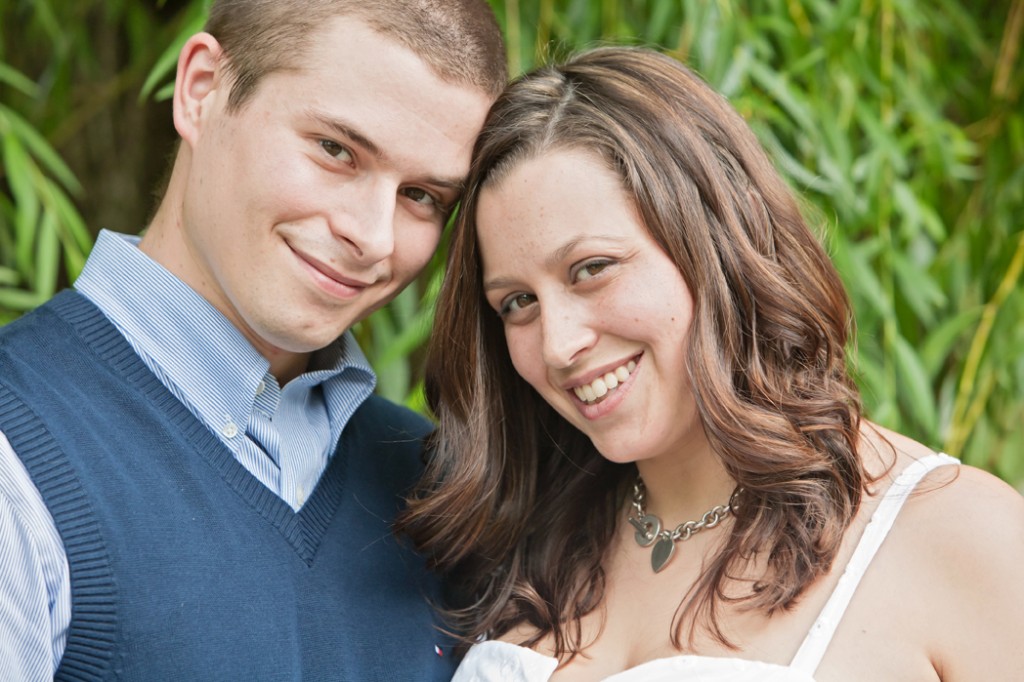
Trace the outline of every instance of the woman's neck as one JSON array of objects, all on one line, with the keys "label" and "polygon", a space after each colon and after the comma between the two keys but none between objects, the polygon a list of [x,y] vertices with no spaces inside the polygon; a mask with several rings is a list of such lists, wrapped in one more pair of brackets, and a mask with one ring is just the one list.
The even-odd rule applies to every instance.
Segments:
[{"label": "woman's neck", "polygon": [[704,513],[716,506],[727,504],[736,484],[712,450],[706,439],[701,440],[677,455],[668,455],[636,462],[645,487],[645,511],[659,517],[665,526],[672,527],[689,520],[700,520]]}]

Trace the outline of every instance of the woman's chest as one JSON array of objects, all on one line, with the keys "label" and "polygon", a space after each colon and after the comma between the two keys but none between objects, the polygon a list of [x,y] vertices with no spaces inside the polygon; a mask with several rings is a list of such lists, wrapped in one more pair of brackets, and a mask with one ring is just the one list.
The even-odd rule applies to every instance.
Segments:
[{"label": "woman's chest", "polygon": [[[802,648],[821,650],[820,663],[810,669],[817,682],[875,679],[938,680],[928,655],[927,628],[923,626],[921,605],[929,603],[927,590],[909,566],[894,571],[888,564],[902,562],[900,550],[882,553],[833,623],[820,615],[842,579],[842,571],[827,575],[812,584],[791,608],[768,615],[722,599],[716,603],[721,638],[711,629],[706,611],[685,609],[686,590],[699,580],[700,569],[681,561],[673,573],[644,575],[636,561],[608,565],[608,585],[603,606],[580,621],[585,654],[557,671],[552,679],[558,682],[606,679],[620,673],[659,659],[680,659],[680,654],[763,663],[783,668],[789,666]],[[910,577],[893,580],[893,575]]]}]

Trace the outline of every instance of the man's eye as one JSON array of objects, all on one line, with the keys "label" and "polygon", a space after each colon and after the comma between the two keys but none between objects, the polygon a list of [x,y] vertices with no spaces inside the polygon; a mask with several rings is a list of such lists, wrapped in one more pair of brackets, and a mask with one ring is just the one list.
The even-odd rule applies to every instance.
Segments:
[{"label": "man's eye", "polygon": [[422,188],[414,187],[402,189],[403,194],[417,203],[429,206],[435,206],[440,204],[439,199]]},{"label": "man's eye", "polygon": [[318,142],[326,153],[339,161],[350,164],[353,159],[352,154],[349,149],[338,143],[328,139],[323,139]]}]

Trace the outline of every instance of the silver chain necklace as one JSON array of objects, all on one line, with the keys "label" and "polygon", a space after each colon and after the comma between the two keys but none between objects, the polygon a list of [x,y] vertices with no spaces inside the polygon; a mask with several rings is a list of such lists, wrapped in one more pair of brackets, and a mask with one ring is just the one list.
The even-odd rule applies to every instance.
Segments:
[{"label": "silver chain necklace", "polygon": [[645,498],[646,488],[639,474],[633,488],[632,504],[627,519],[635,529],[635,540],[642,548],[654,545],[651,556],[651,567],[656,574],[666,566],[674,554],[676,542],[686,541],[702,530],[714,528],[738,508],[737,500],[742,489],[738,488],[732,494],[728,503],[714,507],[703,515],[700,521],[687,521],[678,525],[674,530],[663,529],[662,521],[657,515],[646,513]]}]

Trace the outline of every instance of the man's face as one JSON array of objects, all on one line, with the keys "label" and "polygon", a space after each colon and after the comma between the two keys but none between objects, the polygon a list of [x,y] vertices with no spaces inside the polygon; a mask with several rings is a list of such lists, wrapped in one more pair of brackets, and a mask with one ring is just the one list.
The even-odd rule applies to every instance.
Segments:
[{"label": "man's face", "polygon": [[442,81],[412,52],[353,19],[338,18],[322,29],[298,61],[302,68],[270,73],[239,111],[227,113],[228,88],[222,71],[203,100],[194,139],[190,141],[191,161],[178,228],[170,233],[181,242],[169,247],[156,238],[143,247],[225,314],[272,364],[290,365],[307,353],[326,346],[355,323],[388,302],[422,270],[436,249],[448,208],[458,198],[458,186],[468,169],[472,145],[491,102],[486,93]]}]

